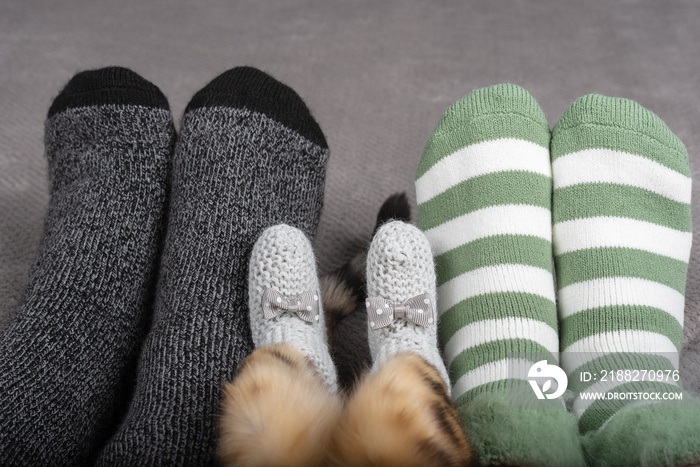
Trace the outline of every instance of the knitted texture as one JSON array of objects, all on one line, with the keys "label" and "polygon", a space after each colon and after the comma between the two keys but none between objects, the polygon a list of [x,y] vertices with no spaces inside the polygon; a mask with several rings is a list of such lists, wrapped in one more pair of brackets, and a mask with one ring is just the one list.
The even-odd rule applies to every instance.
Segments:
[{"label": "knitted texture", "polygon": [[541,355],[555,361],[558,341],[551,254],[551,183],[548,148],[549,130],[541,109],[527,91],[513,85],[500,85],[474,91],[448,108],[426,145],[416,181],[418,208],[418,225],[429,239],[436,262],[440,311],[440,340],[453,381],[453,398],[467,400],[479,392],[505,386],[514,375],[509,370],[517,353]]},{"label": "knitted texture", "polygon": [[[590,95],[575,101],[554,127],[551,148],[554,186],[553,201],[553,233],[561,324],[562,367],[570,374],[570,386],[578,395],[573,405],[582,433],[589,433],[586,439],[588,454],[598,462],[607,465],[681,465],[685,462],[700,461],[700,409],[700,404],[685,393],[681,404],[664,403],[665,410],[643,408],[663,401],[628,397],[594,401],[588,397],[595,393],[624,395],[628,393],[683,393],[677,375],[685,306],[684,290],[692,237],[691,210],[691,182],[687,153],[682,143],[656,115],[631,100]],[[618,414],[623,419],[648,428],[631,438],[616,420]],[[584,370],[594,377],[582,383],[580,375]],[[673,429],[672,425],[688,427],[684,435]],[[684,439],[669,439],[669,433],[675,433]],[[623,449],[630,457],[623,459],[618,453]],[[697,440],[691,446],[685,439]],[[665,372],[659,379],[657,371]],[[628,410],[635,413],[622,416]]]},{"label": "knitted texture", "polygon": [[90,463],[127,408],[133,370],[147,326],[165,211],[167,173],[176,135],[166,99],[158,88],[128,69],[109,68],[76,74],[54,101],[45,126],[45,147],[48,160],[51,196],[46,217],[44,235],[19,309],[11,322],[0,333],[0,463],[7,465],[80,465]]},{"label": "knitted texture", "polygon": [[[384,224],[376,233],[370,245],[367,255],[366,273],[368,297],[379,297],[395,303],[401,303],[416,296],[426,293],[430,296],[431,307],[436,311],[435,276],[433,260],[429,245],[424,235],[414,226],[398,221]],[[402,319],[397,319],[387,326],[374,330],[368,320],[368,341],[373,364],[372,371],[377,371],[380,366],[392,356],[400,352],[411,351],[417,353],[436,368],[449,388],[449,378],[437,344],[437,328],[436,323],[425,326],[419,326]]]},{"label": "knitted texture", "polygon": [[[529,93],[516,85],[503,84],[473,91],[446,111],[426,144],[416,175],[416,192],[418,207],[418,227],[424,231],[435,256],[439,313],[439,338],[452,382],[452,396],[460,413],[465,430],[474,440],[479,457],[495,463],[532,463],[538,465],[551,465],[552,458],[545,454],[550,444],[563,447],[568,456],[561,464],[580,465],[582,456],[572,420],[560,399],[554,404],[539,404],[526,379],[529,369],[535,361],[545,360],[556,365],[559,343],[552,264],[551,223],[551,171],[549,153],[550,131],[543,112]],[[505,427],[525,427],[516,419],[529,416],[525,410],[512,410],[522,407],[543,409],[538,430],[518,431],[523,443],[502,442],[518,438],[509,432],[495,436],[483,418],[512,419]],[[517,444],[541,445],[541,457],[528,457],[534,451],[518,449]],[[469,403],[481,396],[477,419],[470,415]],[[506,400],[513,404],[511,410],[500,413]],[[474,435],[469,430],[482,430]]]},{"label": "knitted texture", "polygon": [[[328,148],[313,141],[322,141],[322,133],[301,99],[294,91],[261,71],[246,67],[232,69],[219,76],[194,96],[184,115],[180,139],[175,151],[166,241],[162,259],[152,328],[145,342],[139,364],[138,382],[130,409],[118,432],[105,447],[100,460],[101,465],[147,465],[151,464],[198,465],[215,464],[216,424],[221,383],[232,379],[239,364],[254,348],[250,330],[247,292],[249,259],[254,242],[267,227],[281,223],[297,226],[310,238],[314,238],[321,213]],[[299,125],[286,126],[275,118],[283,114]],[[255,111],[247,105],[255,101]]]},{"label": "knitted texture", "polygon": [[[316,262],[311,244],[302,231],[287,225],[278,225],[265,230],[255,244],[251,255],[249,273],[249,299],[250,323],[254,345],[258,348],[266,345],[286,343],[301,351],[313,364],[324,382],[333,392],[337,392],[337,380],[336,371],[328,349],[326,328],[316,267]],[[313,322],[308,322],[291,313],[284,313],[272,319],[266,319],[263,314],[262,298],[266,290],[272,288],[289,298],[297,297],[306,292],[313,292],[319,307],[318,319]]]}]

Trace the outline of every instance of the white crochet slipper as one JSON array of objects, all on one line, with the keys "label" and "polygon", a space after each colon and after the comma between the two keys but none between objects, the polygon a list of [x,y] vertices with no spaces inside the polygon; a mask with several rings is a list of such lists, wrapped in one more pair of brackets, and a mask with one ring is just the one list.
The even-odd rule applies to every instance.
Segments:
[{"label": "white crochet slipper", "polygon": [[428,241],[422,232],[414,226],[397,220],[383,225],[375,235],[368,251],[366,273],[368,298],[365,303],[368,313],[368,335],[370,351],[373,361],[374,372],[388,359],[399,352],[411,351],[418,354],[437,369],[449,389],[450,383],[444,363],[438,348],[437,335],[436,280],[432,253]]},{"label": "white crochet slipper", "polygon": [[283,224],[267,228],[255,243],[251,256],[249,270],[249,303],[251,331],[256,348],[268,345],[286,343],[300,351],[313,363],[323,381],[333,392],[337,392],[337,377],[335,368],[328,350],[326,329],[314,254],[311,244],[303,232],[293,227]]}]

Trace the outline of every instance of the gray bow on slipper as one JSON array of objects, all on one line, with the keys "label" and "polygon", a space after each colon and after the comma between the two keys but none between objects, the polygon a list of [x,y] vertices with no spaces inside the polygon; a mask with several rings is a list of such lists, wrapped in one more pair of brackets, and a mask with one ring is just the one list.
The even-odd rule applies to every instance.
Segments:
[{"label": "gray bow on slipper", "polygon": [[263,312],[266,319],[271,319],[279,316],[286,312],[292,314],[296,314],[299,318],[310,323],[313,323],[319,320],[319,292],[307,291],[295,297],[286,297],[276,290],[272,288],[268,288],[264,293],[262,299]]},{"label": "gray bow on slipper", "polygon": [[424,293],[407,300],[401,303],[395,303],[379,297],[373,297],[366,300],[367,313],[372,329],[378,329],[387,326],[397,319],[402,319],[406,321],[423,327],[427,327],[435,322],[434,312],[429,295]]}]

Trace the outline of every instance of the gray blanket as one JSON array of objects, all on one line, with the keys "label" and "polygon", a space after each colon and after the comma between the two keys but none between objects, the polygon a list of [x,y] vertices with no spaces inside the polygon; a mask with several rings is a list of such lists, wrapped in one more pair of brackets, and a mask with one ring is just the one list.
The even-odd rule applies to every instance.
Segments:
[{"label": "gray blanket", "polygon": [[[255,1],[124,0],[117,2],[34,0],[3,0],[0,7],[0,326],[9,319],[20,297],[41,232],[47,201],[46,163],[43,157],[43,122],[52,98],[76,71],[110,65],[127,66],[158,85],[168,97],[177,121],[190,97],[217,74],[233,66],[246,64],[261,68],[298,91],[310,107],[326,135],[331,149],[325,208],[316,245],[322,271],[332,269],[347,259],[349,245],[369,237],[378,207],[389,194],[406,189],[414,205],[413,178],[424,143],[447,106],[475,88],[502,82],[516,83],[533,93],[553,125],[569,104],[579,96],[592,92],[634,99],[661,116],[688,147],[693,175],[698,179],[700,143],[700,90],[697,77],[700,70],[700,3],[694,0],[644,0],[567,2],[559,0],[447,1]],[[681,373],[688,387],[700,392],[700,253],[696,237],[688,279]],[[700,219],[700,189],[696,183],[693,193],[696,224]]]}]

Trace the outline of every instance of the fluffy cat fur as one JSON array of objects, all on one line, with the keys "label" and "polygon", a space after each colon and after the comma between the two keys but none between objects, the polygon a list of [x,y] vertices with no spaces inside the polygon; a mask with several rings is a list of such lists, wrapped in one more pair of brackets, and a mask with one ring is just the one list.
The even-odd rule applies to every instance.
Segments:
[{"label": "fluffy cat fur", "polygon": [[368,375],[358,386],[347,402],[331,439],[328,464],[338,466],[444,466],[469,466],[473,459],[471,448],[460,426],[457,413],[447,394],[447,389],[437,370],[416,353],[406,352],[395,356],[383,364],[379,371]]},{"label": "fluffy cat fur", "polygon": [[219,425],[220,436],[218,450],[219,458],[224,466],[323,466],[330,434],[337,423],[341,410],[341,401],[338,396],[331,394],[321,381],[311,363],[297,350],[286,344],[278,344],[257,348],[240,366],[234,381],[225,385],[223,389],[222,409]]},{"label": "fluffy cat fur", "polygon": [[[220,422],[219,458],[225,466],[453,466],[471,465],[473,461],[471,448],[459,424],[457,413],[449,399],[445,385],[436,369],[415,353],[400,353],[385,363],[379,371],[359,380],[360,373],[370,366],[365,361],[351,368],[353,374],[344,381],[341,371],[341,385],[347,393],[355,386],[344,407],[340,396],[330,393],[317,376],[315,370],[300,352],[285,344],[258,348],[242,363],[234,381],[224,386]],[[364,311],[365,281],[366,242],[364,248],[338,269],[320,278],[322,296],[330,341],[338,324],[351,314]],[[384,202],[377,217],[374,232],[384,223],[393,219],[410,221],[410,210],[406,194],[394,194]],[[367,325],[361,320],[364,334]]]},{"label": "fluffy cat fur", "polygon": [[234,381],[224,386],[220,423],[219,458],[224,466],[406,466],[467,466],[473,463],[472,450],[460,426],[457,413],[447,395],[447,389],[437,370],[416,353],[406,352],[392,357],[377,372],[366,376],[346,402],[344,409],[339,397],[330,393],[317,376],[314,369],[301,353],[284,343],[256,349],[242,364]]}]

